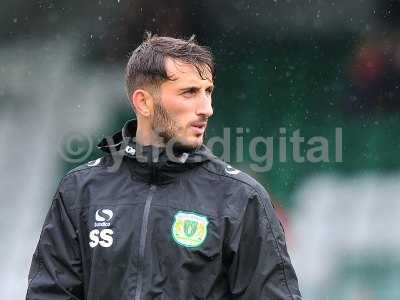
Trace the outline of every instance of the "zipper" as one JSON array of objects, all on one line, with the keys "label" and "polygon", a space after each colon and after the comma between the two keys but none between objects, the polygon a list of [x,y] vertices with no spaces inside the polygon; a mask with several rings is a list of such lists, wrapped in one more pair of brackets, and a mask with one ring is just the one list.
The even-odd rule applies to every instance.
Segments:
[{"label": "zipper", "polygon": [[141,298],[143,283],[143,273],[144,263],[145,247],[147,231],[148,222],[151,204],[154,192],[156,189],[156,185],[151,184],[149,193],[146,200],[144,210],[140,237],[139,250],[138,273],[137,287],[134,300],[140,300]]}]

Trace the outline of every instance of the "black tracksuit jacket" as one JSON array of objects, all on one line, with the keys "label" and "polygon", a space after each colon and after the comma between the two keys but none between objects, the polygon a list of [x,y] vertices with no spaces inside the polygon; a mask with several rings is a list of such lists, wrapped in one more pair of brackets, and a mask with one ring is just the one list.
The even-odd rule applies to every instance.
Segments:
[{"label": "black tracksuit jacket", "polygon": [[62,179],[45,220],[29,273],[29,283],[26,300],[59,300],[76,299],[99,300],[193,300],[197,299],[222,300],[228,299],[251,300],[297,300],[301,299],[296,275],[287,252],[284,233],[272,206],[267,192],[256,180],[213,156],[204,145],[197,150],[187,153],[178,153],[172,158],[164,151],[151,146],[139,147],[132,134],[136,132],[136,120],[129,120],[118,134],[102,140],[98,146],[107,153],[103,157],[73,169]]}]

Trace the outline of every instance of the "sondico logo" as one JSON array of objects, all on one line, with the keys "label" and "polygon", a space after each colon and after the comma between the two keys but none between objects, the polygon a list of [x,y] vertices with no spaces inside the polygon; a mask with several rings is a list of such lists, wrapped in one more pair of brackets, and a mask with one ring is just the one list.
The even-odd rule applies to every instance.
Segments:
[{"label": "sondico logo", "polygon": [[[90,241],[89,244],[92,249],[98,245],[102,247],[110,247],[113,243],[113,236],[114,231],[108,228],[103,229],[93,229],[89,234]],[[111,223],[109,222],[113,216],[113,212],[109,209],[98,209],[95,214],[95,218],[96,222],[94,224],[95,227],[109,227]]]},{"label": "sondico logo", "polygon": [[110,226],[110,223],[106,221],[110,221],[111,220],[113,216],[113,212],[109,209],[98,209],[95,214],[95,220],[98,221],[94,223],[95,227],[106,227]]}]

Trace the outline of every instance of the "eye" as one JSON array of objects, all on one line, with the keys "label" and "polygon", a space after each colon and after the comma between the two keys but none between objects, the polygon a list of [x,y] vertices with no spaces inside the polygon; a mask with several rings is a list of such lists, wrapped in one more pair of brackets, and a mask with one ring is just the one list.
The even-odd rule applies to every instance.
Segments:
[{"label": "eye", "polygon": [[186,90],[181,94],[186,97],[190,97],[196,94],[196,90],[194,89],[190,89]]}]

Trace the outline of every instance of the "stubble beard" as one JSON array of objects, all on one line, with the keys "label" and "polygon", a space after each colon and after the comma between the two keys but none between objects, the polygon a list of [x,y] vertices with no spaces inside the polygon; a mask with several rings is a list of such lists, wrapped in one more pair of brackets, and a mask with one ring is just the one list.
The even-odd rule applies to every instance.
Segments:
[{"label": "stubble beard", "polygon": [[154,114],[151,123],[152,128],[153,132],[159,140],[161,137],[161,142],[164,146],[168,145],[173,147],[174,151],[182,152],[195,150],[200,145],[191,145],[186,143],[180,139],[177,138],[177,132],[181,131],[185,132],[185,128],[180,128],[178,124],[169,114],[161,103],[160,99],[154,101]]}]

